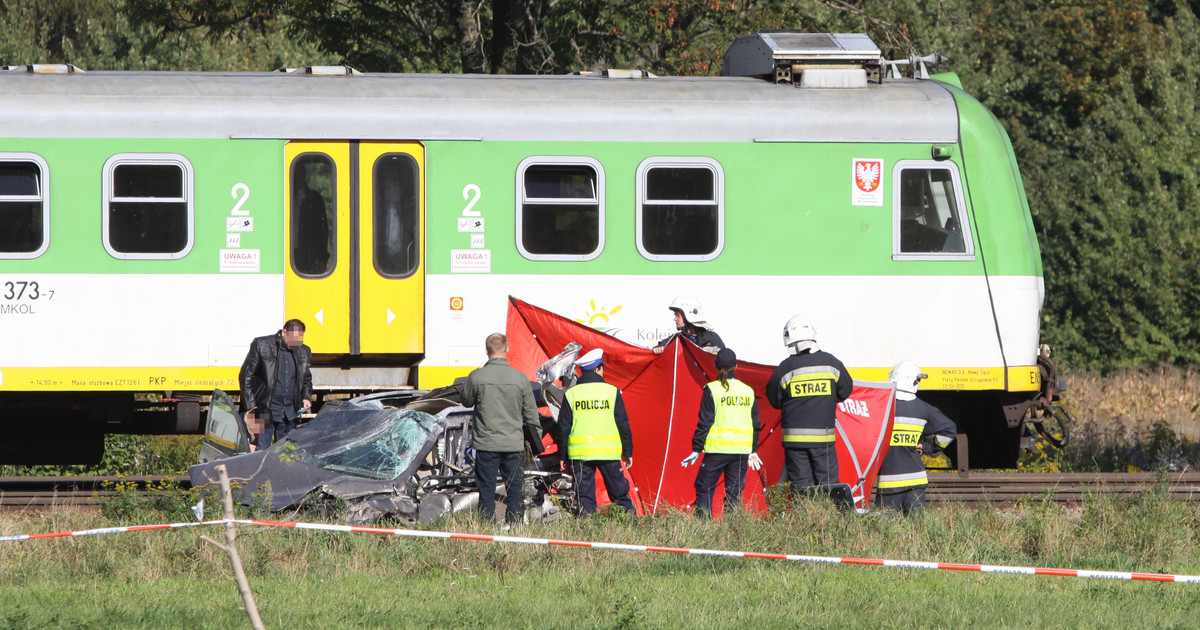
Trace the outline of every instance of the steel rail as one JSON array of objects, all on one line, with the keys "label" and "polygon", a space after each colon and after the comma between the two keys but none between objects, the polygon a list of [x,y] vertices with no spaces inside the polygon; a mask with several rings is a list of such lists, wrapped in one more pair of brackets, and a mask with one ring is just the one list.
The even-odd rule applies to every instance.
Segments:
[{"label": "steel rail", "polygon": [[1135,497],[1160,488],[1173,500],[1200,500],[1200,473],[1188,472],[1184,473],[1035,473],[931,473],[926,497],[930,502],[1007,503],[1031,499],[1043,499],[1058,503],[1081,503],[1092,496]]},{"label": "steel rail", "polygon": [[[1200,500],[1200,473],[1007,473],[940,473],[932,472],[926,498],[932,504],[947,503],[990,504],[1005,505],[1025,500],[1042,500],[1064,504],[1081,503],[1091,497],[1133,498],[1161,488],[1171,500]],[[152,488],[174,485],[184,490],[192,487],[187,476],[70,476],[0,477],[0,510],[45,509],[61,506],[96,506],[98,502],[126,492],[149,492]]]},{"label": "steel rail", "polygon": [[192,487],[188,476],[155,475],[151,476],[50,476],[0,477],[0,510],[8,511],[26,509],[41,510],[62,506],[96,506],[99,499],[114,497],[124,492],[146,492],[155,487],[174,485],[184,489]]}]

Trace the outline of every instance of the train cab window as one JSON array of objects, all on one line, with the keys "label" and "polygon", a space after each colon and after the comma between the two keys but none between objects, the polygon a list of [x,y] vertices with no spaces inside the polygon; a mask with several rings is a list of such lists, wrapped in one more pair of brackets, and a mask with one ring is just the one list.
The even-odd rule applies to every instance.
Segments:
[{"label": "train cab window", "polygon": [[327,276],[333,271],[336,263],[335,249],[336,237],[336,172],[333,158],[323,153],[306,153],[296,157],[291,164],[291,217],[290,234],[291,264],[297,275],[313,278]]},{"label": "train cab window", "polygon": [[702,261],[716,259],[723,247],[724,218],[723,213],[723,171],[719,163],[709,158],[660,157],[646,160],[639,166],[637,178],[638,211],[636,217],[637,246],[644,258],[660,261],[675,260]]},{"label": "train cab window", "polygon": [[402,153],[391,153],[380,156],[375,162],[373,177],[374,194],[373,213],[374,264],[379,275],[390,278],[403,278],[411,275],[417,270],[419,262],[419,169],[416,161],[411,155]]},{"label": "train cab window", "polygon": [[597,161],[584,157],[536,157],[526,159],[519,165],[517,173],[517,216],[516,221],[518,248],[522,255],[531,260],[563,260],[582,261],[597,258],[604,245],[604,171]]},{"label": "train cab window", "polygon": [[111,256],[123,259],[181,259],[192,249],[194,237],[193,184],[192,166],[183,156],[171,154],[122,154],[111,157],[105,164],[103,190],[105,202],[103,221],[104,245]]},{"label": "train cab window", "polygon": [[894,216],[893,243],[893,258],[898,259],[968,260],[973,258],[973,246],[957,167],[950,162],[901,161],[895,167],[893,180]]},{"label": "train cab window", "polygon": [[31,154],[0,154],[0,259],[26,259],[39,257],[48,247],[49,227],[47,169],[41,158]]}]

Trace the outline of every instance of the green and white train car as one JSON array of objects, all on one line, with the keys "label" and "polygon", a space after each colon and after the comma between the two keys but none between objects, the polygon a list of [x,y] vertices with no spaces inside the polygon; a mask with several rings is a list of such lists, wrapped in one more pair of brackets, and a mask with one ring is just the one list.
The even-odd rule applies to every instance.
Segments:
[{"label": "green and white train car", "polygon": [[773,365],[785,356],[780,333],[789,316],[806,313],[819,331],[821,345],[844,361],[856,379],[885,380],[891,365],[912,358],[931,375],[922,388],[971,435],[973,464],[1012,463],[1018,439],[1001,407],[1034,397],[1041,385],[1036,360],[1043,282],[1037,241],[1011,145],[999,122],[949,76],[879,79],[880,52],[863,36],[763,34],[739,39],[725,62],[728,76],[667,78],[615,73],[580,76],[385,75],[326,68],[270,73],[45,73],[24,65],[0,74],[0,106],[8,120],[0,137],[0,410],[0,462],[88,460],[105,432],[196,429],[199,395],[218,387],[231,391],[251,338],[276,331],[287,317],[305,320],[317,385],[325,391],[446,384],[484,362],[483,338],[504,326],[509,294],[648,347],[674,330],[667,304],[678,294],[697,296],[723,340],[747,360]]}]

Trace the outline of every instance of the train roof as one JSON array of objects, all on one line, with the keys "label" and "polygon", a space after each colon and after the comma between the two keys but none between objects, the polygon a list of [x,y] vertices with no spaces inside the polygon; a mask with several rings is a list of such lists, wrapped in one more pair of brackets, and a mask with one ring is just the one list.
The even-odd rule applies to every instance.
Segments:
[{"label": "train roof", "polygon": [[801,88],[748,77],[685,77],[607,78],[598,76],[386,74],[331,76],[274,73],[123,72],[43,74],[0,71],[0,109],[8,119],[4,138],[226,138],[559,141],[833,142],[957,142],[958,116],[953,95],[943,85],[929,80],[892,79],[862,88]]}]

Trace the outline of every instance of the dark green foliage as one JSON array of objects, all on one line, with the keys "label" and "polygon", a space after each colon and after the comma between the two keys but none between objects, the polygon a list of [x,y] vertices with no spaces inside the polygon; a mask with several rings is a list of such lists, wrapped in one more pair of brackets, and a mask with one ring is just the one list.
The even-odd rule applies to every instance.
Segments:
[{"label": "dark green foliage", "polygon": [[202,437],[197,435],[140,435],[110,434],[105,437],[105,446],[103,460],[98,465],[74,465],[0,466],[0,476],[81,475],[128,475],[133,476],[186,474],[190,466],[196,464]]},{"label": "dark green foliage", "polygon": [[1196,15],[1184,5],[1167,4],[1169,11],[1135,0],[1113,0],[1099,3],[985,3],[976,13],[967,58],[977,60],[972,68],[956,67],[966,86],[997,114],[1013,138],[1042,245],[1047,294],[1043,334],[1071,364],[1104,369],[1158,362],[1195,363],[1200,357],[1200,337],[1192,316],[1200,306],[1196,286],[1197,231],[1200,221],[1195,164],[1200,156],[1194,100],[1200,76],[1193,61],[1200,52]]},{"label": "dark green foliage", "polygon": [[219,32],[208,28],[168,30],[149,20],[143,6],[136,12],[133,6],[148,4],[114,0],[12,0],[0,3],[0,64],[45,63],[71,63],[85,70],[271,70],[277,67],[334,63],[334,59],[319,54],[314,45],[289,39],[285,33],[287,21],[267,23],[260,19],[243,19]]},{"label": "dark green foliage", "polygon": [[552,2],[509,0],[481,2],[466,0],[354,0],[332,4],[323,0],[126,0],[134,22],[173,32],[202,28],[215,35],[235,31],[250,23],[267,30],[286,19],[285,31],[295,39],[314,43],[321,51],[363,71],[389,72],[550,73],[567,66],[578,66],[584,56],[602,56],[609,47],[602,40],[613,39],[605,25],[610,9],[609,4],[571,0]]},{"label": "dark green foliage", "polygon": [[[215,35],[252,27],[259,30],[276,28],[275,21],[289,20],[285,30],[296,39],[315,43],[321,51],[361,70],[379,72],[560,73],[604,67],[635,67],[666,74],[718,74],[721,56],[735,35],[765,28],[818,28],[820,20],[850,14],[849,23],[864,22],[858,14],[832,10],[823,3],[799,3],[787,0],[734,1],[708,0],[625,0],[618,2],[597,2],[593,0],[432,0],[353,0],[331,4],[322,0],[124,0],[133,23],[179,33],[199,29]],[[866,20],[887,30],[890,24]]]}]

